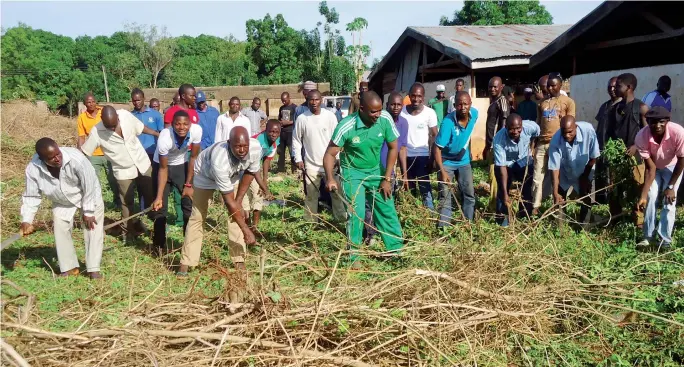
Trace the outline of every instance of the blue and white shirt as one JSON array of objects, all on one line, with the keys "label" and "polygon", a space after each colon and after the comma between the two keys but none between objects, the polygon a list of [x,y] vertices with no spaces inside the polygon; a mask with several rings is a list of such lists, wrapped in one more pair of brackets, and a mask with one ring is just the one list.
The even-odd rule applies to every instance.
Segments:
[{"label": "blue and white shirt", "polygon": [[505,127],[497,132],[493,139],[494,163],[497,166],[502,166],[511,167],[517,163],[520,167],[525,167],[532,161],[530,153],[530,143],[532,139],[538,137],[540,133],[539,125],[535,121],[524,120],[522,123],[522,130],[518,142],[513,141],[508,135],[508,131]]},{"label": "blue and white shirt", "polygon": [[[597,136],[593,127],[590,123],[577,121],[577,126],[576,137],[572,143],[568,143],[562,135],[562,130],[558,130],[551,139],[548,152],[549,156],[548,161],[548,170],[560,170],[560,180],[559,185],[564,190],[568,190],[571,185],[577,192],[579,189],[579,177],[583,174],[587,164],[592,159],[598,158],[600,154]],[[592,179],[594,168],[592,168],[589,179]]]}]

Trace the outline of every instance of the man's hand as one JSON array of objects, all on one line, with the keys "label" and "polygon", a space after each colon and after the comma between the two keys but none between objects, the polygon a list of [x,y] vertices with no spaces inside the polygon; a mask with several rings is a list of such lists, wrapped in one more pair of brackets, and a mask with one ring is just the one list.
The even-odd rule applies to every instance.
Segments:
[{"label": "man's hand", "polygon": [[160,198],[156,198],[154,202],[152,204],[153,211],[157,211],[161,209],[163,206],[163,200]]},{"label": "man's hand", "polygon": [[83,215],[83,222],[87,230],[94,230],[97,223],[96,218],[93,216],[89,216]]},{"label": "man's hand", "polygon": [[22,222],[20,226],[20,228],[19,233],[23,236],[29,235],[29,234],[33,233],[35,229],[31,223],[23,222]]},{"label": "man's hand", "polygon": [[303,160],[302,162],[297,162],[296,165],[297,163],[297,168],[303,171],[305,167],[304,164]]},{"label": "man's hand", "polygon": [[388,199],[390,198],[392,193],[392,189],[389,181],[388,181],[384,179],[381,182],[379,187],[381,192],[383,193],[386,199]]},{"label": "man's hand", "polygon": [[407,191],[409,191],[409,182],[407,174],[404,174],[402,177],[401,189]]},{"label": "man's hand", "polygon": [[637,203],[636,206],[637,211],[644,211],[646,207],[647,203],[647,198],[641,197]]},{"label": "man's hand", "polygon": [[663,193],[665,201],[667,204],[671,204],[675,203],[676,199],[676,194],[674,190],[668,188]]},{"label": "man's hand", "polygon": [[182,197],[188,197],[188,198],[192,199],[194,192],[194,188],[192,187],[185,186],[183,189],[182,193]]},{"label": "man's hand", "polygon": [[243,231],[244,239],[246,246],[251,246],[255,244],[256,243],[256,239],[254,233],[249,228],[245,228]]},{"label": "man's hand", "polygon": [[637,153],[637,149],[636,145],[631,145],[627,150],[626,154],[629,156],[633,156]]},{"label": "man's hand", "polygon": [[583,174],[579,177],[580,194],[583,196],[588,194],[591,190],[591,183],[588,176],[587,176]]},{"label": "man's hand", "polygon": [[326,188],[329,192],[333,192],[338,190],[338,186],[336,181],[334,180],[330,180],[326,182]]},{"label": "man's hand", "polygon": [[265,192],[262,192],[262,194],[265,200],[271,201],[275,199],[274,195],[269,191]]},{"label": "man's hand", "polygon": [[503,193],[503,200],[505,205],[509,208],[510,208],[511,204],[511,200],[508,194],[509,193]]},{"label": "man's hand", "polygon": [[560,204],[564,202],[564,198],[558,193],[554,193],[553,195],[554,199],[554,204],[556,205]]},{"label": "man's hand", "polygon": [[442,169],[440,172],[441,176],[440,180],[445,183],[447,183],[451,180],[449,180],[449,176],[446,170]]}]

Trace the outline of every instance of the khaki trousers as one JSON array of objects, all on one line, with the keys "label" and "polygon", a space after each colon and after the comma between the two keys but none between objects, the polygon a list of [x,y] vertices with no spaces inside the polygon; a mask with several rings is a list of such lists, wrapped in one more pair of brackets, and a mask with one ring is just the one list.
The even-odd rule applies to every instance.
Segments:
[{"label": "khaki trousers", "polygon": [[[305,179],[306,188],[304,217],[306,221],[313,222],[317,222],[318,204],[320,193],[319,189],[321,182],[325,174],[317,171],[306,171],[306,175],[309,175]],[[338,196],[333,194],[331,195],[332,203],[333,217],[338,221],[346,221],[346,211],[344,205]],[[338,187],[341,187],[339,177],[334,177],[338,182]]]},{"label": "khaki trousers", "polygon": [[[206,219],[209,203],[215,190],[210,190],[194,188],[192,203],[192,209],[186,230],[184,243],[182,248],[181,261],[181,265],[194,266],[198,266],[201,253],[204,230],[203,226]],[[234,263],[245,262],[246,247],[242,231],[229,214],[227,222],[229,251],[231,258]]]},{"label": "khaki trousers", "polygon": [[[55,210],[53,208],[53,225],[58,261],[61,272],[66,272],[75,268],[79,268],[79,263],[74,245],[72,236],[73,222],[73,217],[67,220],[58,217]],[[99,272],[103,248],[104,233],[103,229],[104,219],[104,205],[102,202],[95,210],[94,215],[97,223],[92,231],[83,227],[83,232],[85,247],[85,253],[86,267],[88,272]]]},{"label": "khaki trousers", "polygon": [[548,157],[549,143],[544,144],[537,144],[535,149],[534,158],[533,194],[533,208],[538,208],[541,206],[544,184],[544,179],[548,169]]},{"label": "khaki trousers", "polygon": [[[263,205],[264,197],[261,195],[259,186],[255,179],[253,179],[248,190],[245,195],[242,202],[242,209],[246,211],[248,214],[252,211],[263,211]],[[235,192],[237,192],[239,188],[235,187]]]}]

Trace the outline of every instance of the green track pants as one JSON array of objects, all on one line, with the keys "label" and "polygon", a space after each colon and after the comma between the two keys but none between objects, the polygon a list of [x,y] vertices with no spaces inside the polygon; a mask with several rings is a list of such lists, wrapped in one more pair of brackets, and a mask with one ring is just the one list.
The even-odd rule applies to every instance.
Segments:
[{"label": "green track pants", "polygon": [[359,257],[356,251],[362,244],[366,201],[375,202],[372,206],[374,222],[388,251],[399,251],[403,245],[403,238],[401,226],[397,214],[393,198],[386,199],[379,191],[382,175],[379,168],[375,170],[361,170],[350,168],[342,168],[342,174],[344,195],[352,207],[348,209],[349,213],[347,227],[347,234],[352,246],[352,254],[349,258],[353,261]]}]

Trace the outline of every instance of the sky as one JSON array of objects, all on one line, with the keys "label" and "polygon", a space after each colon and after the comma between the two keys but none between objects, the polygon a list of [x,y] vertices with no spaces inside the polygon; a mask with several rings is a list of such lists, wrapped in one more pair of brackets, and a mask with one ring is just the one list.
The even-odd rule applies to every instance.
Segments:
[{"label": "sky", "polygon": [[[0,6],[0,24],[4,29],[15,26],[20,22],[32,27],[75,38],[82,35],[108,35],[124,29],[126,23],[165,25],[172,36],[206,34],[221,37],[232,35],[240,40],[246,40],[245,26],[246,20],[263,18],[268,12],[273,16],[281,12],[290,26],[296,29],[312,29],[324,18],[318,14],[318,1],[258,1],[186,2],[155,1],[21,2],[1,1]],[[384,56],[408,26],[437,26],[442,15],[451,18],[455,10],[464,6],[462,1],[328,1],[328,6],[336,8],[340,16],[339,28],[349,44],[352,36],[345,31],[346,23],[357,17],[364,17],[370,25],[363,35],[364,43],[372,45],[372,54],[368,61]],[[599,5],[600,1],[577,1],[541,1],[553,17],[554,24],[574,24]]]}]

